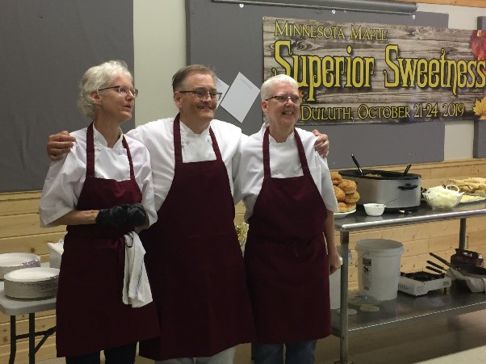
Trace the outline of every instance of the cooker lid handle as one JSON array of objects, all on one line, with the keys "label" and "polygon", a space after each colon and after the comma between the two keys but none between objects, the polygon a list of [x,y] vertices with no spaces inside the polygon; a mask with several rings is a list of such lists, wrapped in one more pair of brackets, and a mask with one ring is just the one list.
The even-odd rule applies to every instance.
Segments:
[{"label": "cooker lid handle", "polygon": [[355,156],[353,155],[355,154],[351,154],[351,157],[357,168],[360,174],[360,175],[364,175],[363,171],[360,166],[360,165],[357,160]]}]

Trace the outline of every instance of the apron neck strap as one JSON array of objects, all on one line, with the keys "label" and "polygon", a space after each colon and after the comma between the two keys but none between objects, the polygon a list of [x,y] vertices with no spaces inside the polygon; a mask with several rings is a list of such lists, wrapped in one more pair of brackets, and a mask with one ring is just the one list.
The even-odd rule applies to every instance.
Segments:
[{"label": "apron neck strap", "polygon": [[87,130],[86,151],[86,176],[89,177],[93,177],[95,176],[94,169],[94,137],[93,126],[94,122],[93,122],[88,126]]},{"label": "apron neck strap", "polygon": [[131,180],[135,180],[135,176],[134,172],[133,163],[130,150],[127,142],[124,136],[122,136],[122,144],[126,151],[129,163],[130,169],[130,178]]},{"label": "apron neck strap", "polygon": [[294,135],[299,155],[299,157],[304,175],[308,175],[310,174],[308,166],[308,163],[306,158],[304,149],[303,144],[299,135],[296,129],[294,127]]},{"label": "apron neck strap", "polygon": [[269,127],[267,127],[264,133],[263,142],[263,156],[264,174],[264,178],[267,179],[271,178],[270,164],[269,147]]},{"label": "apron neck strap", "polygon": [[176,165],[182,163],[182,156],[181,143],[180,122],[180,113],[178,113],[175,118],[174,120],[173,127],[173,135],[174,149],[175,163]]}]

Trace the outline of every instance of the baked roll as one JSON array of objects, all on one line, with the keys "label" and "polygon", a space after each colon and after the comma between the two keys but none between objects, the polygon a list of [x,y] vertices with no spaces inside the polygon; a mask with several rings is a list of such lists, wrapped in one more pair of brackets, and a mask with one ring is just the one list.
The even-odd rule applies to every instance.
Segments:
[{"label": "baked roll", "polygon": [[344,194],[351,194],[357,191],[357,186],[355,182],[351,180],[343,179],[341,183],[337,186],[340,188],[346,193]]},{"label": "baked roll", "polygon": [[334,187],[334,191],[336,198],[338,202],[343,202],[345,199],[346,195],[344,191],[338,187],[336,186],[332,186]]},{"label": "baked roll", "polygon": [[356,191],[351,194],[345,194],[345,197],[344,202],[347,204],[356,204],[359,200],[360,196],[358,192]]},{"label": "baked roll", "polygon": [[342,181],[343,179],[339,172],[335,171],[331,171],[331,177],[333,185],[339,185]]}]

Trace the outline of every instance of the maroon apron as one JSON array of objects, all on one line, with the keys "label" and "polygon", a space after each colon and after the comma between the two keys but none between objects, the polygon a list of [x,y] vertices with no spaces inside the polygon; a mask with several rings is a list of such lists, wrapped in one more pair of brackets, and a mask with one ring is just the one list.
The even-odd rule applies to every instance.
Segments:
[{"label": "maroon apron", "polygon": [[[137,309],[122,303],[122,293],[124,269],[124,234],[134,229],[131,225],[120,228],[113,228],[94,225],[68,225],[64,243],[64,251],[62,259],[57,299],[57,356],[72,356],[86,354],[137,342],[139,340],[157,336],[159,334],[155,305],[152,303]],[[93,135],[93,123],[87,128],[87,142],[86,151],[87,155],[86,178],[77,206],[77,210],[102,209],[125,203],[134,203],[141,202],[142,196],[135,179],[132,161],[128,145],[124,137],[122,142],[128,157],[130,168],[130,180],[120,182],[110,179],[95,178],[95,162]]]},{"label": "maroon apron", "polygon": [[326,207],[310,173],[301,140],[296,130],[293,131],[304,176],[288,178],[272,178],[270,168],[269,143],[269,131],[267,127],[263,140],[263,155],[264,177],[261,190],[255,204],[249,223],[250,224],[245,252],[245,261],[257,332],[257,344],[275,344],[312,340],[330,335],[329,270],[329,263],[323,235]]},{"label": "maroon apron", "polygon": [[233,221],[234,217],[234,206],[227,173],[214,133],[209,130],[217,160],[187,163],[183,163],[181,145],[179,114],[173,124],[175,160],[174,178],[169,192],[158,213],[159,221],[141,235],[147,251],[146,263],[153,294],[158,310],[161,332],[160,338],[141,342],[140,351],[142,356],[158,360],[186,357],[210,356],[230,347],[252,340],[254,331],[253,321],[245,277],[243,260]]}]

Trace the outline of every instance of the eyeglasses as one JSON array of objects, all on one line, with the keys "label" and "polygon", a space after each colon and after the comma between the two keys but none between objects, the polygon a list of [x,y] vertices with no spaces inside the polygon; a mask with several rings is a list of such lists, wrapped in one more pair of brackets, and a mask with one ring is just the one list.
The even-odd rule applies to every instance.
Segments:
[{"label": "eyeglasses", "polygon": [[138,89],[134,88],[130,88],[126,86],[114,85],[116,86],[113,86],[102,88],[97,90],[100,91],[111,89],[114,89],[117,93],[125,97],[129,95],[133,97],[137,97],[139,92]]},{"label": "eyeglasses", "polygon": [[267,101],[271,99],[274,99],[281,103],[285,103],[286,101],[290,99],[294,104],[297,104],[301,102],[301,97],[296,95],[275,95],[265,99]]},{"label": "eyeglasses", "polygon": [[204,99],[209,96],[212,99],[217,100],[221,97],[222,93],[214,90],[210,90],[203,88],[197,88],[193,90],[186,90],[176,91],[184,94],[185,93],[190,93],[194,95],[200,99]]}]

